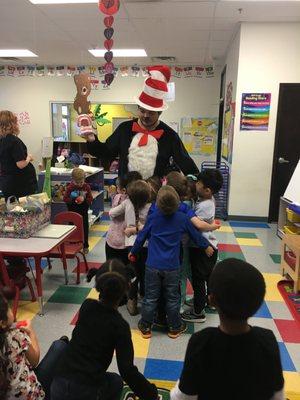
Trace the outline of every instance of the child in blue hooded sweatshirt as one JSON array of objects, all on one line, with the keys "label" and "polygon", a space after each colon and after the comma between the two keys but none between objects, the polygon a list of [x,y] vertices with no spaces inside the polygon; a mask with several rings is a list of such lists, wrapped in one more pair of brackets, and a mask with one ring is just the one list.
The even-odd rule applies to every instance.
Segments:
[{"label": "child in blue hooded sweatshirt", "polygon": [[176,338],[186,330],[186,324],[181,320],[180,313],[180,247],[181,239],[184,233],[188,233],[198,246],[205,249],[207,255],[211,256],[214,251],[207,240],[194,227],[190,221],[189,216],[179,211],[178,210],[180,199],[174,188],[166,185],[159,190],[157,198],[157,209],[153,214],[149,216],[143,229],[138,235],[129,257],[136,255],[140,250],[148,238],[148,255],[146,263],[145,282],[145,295],[142,306],[142,317],[138,325],[143,337],[146,338],[151,338],[151,328],[157,311],[157,307],[161,292],[163,293],[166,304],[166,311],[168,323],[168,336],[171,338]]}]

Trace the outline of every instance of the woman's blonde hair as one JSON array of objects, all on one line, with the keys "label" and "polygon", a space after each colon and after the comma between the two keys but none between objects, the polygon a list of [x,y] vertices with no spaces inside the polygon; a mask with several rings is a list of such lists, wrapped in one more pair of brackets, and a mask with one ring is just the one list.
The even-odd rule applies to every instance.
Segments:
[{"label": "woman's blonde hair", "polygon": [[3,137],[9,134],[11,134],[18,135],[20,131],[19,132],[19,127],[17,117],[15,114],[10,111],[6,110],[2,111],[0,111],[0,137]]}]

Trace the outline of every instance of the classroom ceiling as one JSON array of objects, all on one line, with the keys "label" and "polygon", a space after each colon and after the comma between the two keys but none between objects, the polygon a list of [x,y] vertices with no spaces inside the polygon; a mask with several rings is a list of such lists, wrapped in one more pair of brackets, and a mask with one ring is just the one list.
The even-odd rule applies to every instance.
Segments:
[{"label": "classroom ceiling", "polygon": [[[176,64],[200,64],[211,56],[217,64],[221,65],[229,45],[238,28],[240,22],[300,22],[300,1],[212,1],[190,0],[121,0],[121,6],[114,23],[115,32],[114,39],[116,48],[145,48],[149,58],[114,58],[115,65],[138,63],[143,66],[151,63],[151,57],[160,56],[169,56],[176,57]],[[102,59],[95,58],[88,52],[88,48],[103,48],[103,16],[98,10],[97,4],[41,5],[34,5],[27,0],[0,0],[0,49],[9,48],[26,48],[38,54],[39,58],[23,59],[19,63],[58,64],[79,65],[77,64],[95,65],[102,64]]]}]

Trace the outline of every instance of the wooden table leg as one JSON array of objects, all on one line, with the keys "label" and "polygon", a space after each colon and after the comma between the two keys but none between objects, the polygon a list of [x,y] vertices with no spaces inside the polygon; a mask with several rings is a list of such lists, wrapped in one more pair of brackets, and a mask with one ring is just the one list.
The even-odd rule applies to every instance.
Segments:
[{"label": "wooden table leg", "polygon": [[34,257],[35,263],[35,268],[36,278],[35,278],[37,290],[39,307],[39,315],[42,316],[44,315],[43,298],[42,279],[42,278],[41,257],[36,256]]}]

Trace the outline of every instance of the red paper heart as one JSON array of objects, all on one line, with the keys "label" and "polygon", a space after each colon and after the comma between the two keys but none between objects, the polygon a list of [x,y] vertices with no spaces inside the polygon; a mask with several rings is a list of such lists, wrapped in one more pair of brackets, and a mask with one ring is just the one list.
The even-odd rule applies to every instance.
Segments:
[{"label": "red paper heart", "polygon": [[106,40],[105,39],[104,44],[105,50],[106,48],[109,52],[113,46],[114,42],[113,39],[109,39],[111,40]]},{"label": "red paper heart", "polygon": [[109,86],[112,82],[114,79],[114,74],[110,73],[109,74],[105,74],[105,75],[104,79],[106,84]]},{"label": "red paper heart", "polygon": [[111,51],[109,51],[104,54],[104,58],[108,64],[109,63],[112,61],[113,57],[113,52]]},{"label": "red paper heart", "polygon": [[107,74],[113,73],[114,69],[114,64],[110,62],[108,64],[107,62],[104,66],[105,72]]},{"label": "red paper heart", "polygon": [[104,18],[104,25],[108,28],[112,26],[114,21],[114,17],[112,16],[108,16]]},{"label": "red paper heart", "polygon": [[103,13],[107,15],[112,15],[118,12],[120,5],[120,0],[99,0],[99,10]]},{"label": "red paper heart", "polygon": [[106,39],[110,40],[112,37],[114,33],[114,30],[111,26],[110,28],[106,28],[104,31],[104,35]]}]

